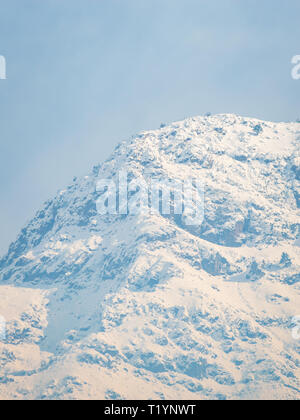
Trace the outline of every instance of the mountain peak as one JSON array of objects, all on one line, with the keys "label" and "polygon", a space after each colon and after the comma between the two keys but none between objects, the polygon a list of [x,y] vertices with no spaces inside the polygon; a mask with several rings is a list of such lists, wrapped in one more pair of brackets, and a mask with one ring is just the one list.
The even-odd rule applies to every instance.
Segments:
[{"label": "mountain peak", "polygon": [[[0,383],[0,395],[18,393],[21,385],[26,396],[37,398],[66,397],[69,388],[72,396],[103,398],[113,393],[121,398],[218,398],[297,397],[300,391],[297,375],[297,341],[293,340],[289,326],[299,307],[299,135],[299,123],[274,123],[225,114],[206,117],[195,117],[153,130],[143,132],[120,144],[107,161],[94,167],[90,174],[74,182],[48,201],[21,233],[0,263],[0,289],[9,303],[12,297],[16,304],[7,303],[1,310],[7,319],[7,341],[2,345],[4,354],[14,353],[15,363],[7,356],[2,360],[6,388]],[[126,184],[142,182],[147,192],[159,179],[185,186],[189,179],[194,190],[198,180],[203,187],[203,218],[194,224],[186,224],[184,214],[151,210],[151,199],[144,203],[144,212],[130,212],[129,207],[141,188],[126,190],[126,212],[120,205],[120,173],[126,176]],[[115,212],[99,213],[99,199],[108,192],[98,187],[104,181],[112,188],[103,204],[115,203]],[[27,355],[22,381],[17,373],[18,348]]]}]

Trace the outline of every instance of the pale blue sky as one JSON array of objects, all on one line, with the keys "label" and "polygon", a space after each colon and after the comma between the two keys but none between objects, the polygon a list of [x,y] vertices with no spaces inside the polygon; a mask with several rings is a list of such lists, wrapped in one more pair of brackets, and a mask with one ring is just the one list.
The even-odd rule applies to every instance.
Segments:
[{"label": "pale blue sky", "polygon": [[0,0],[0,55],[5,55],[7,62],[7,81],[0,80],[0,111],[1,121],[0,144],[0,188],[1,196],[0,219],[0,254],[5,252],[9,244],[44,201],[70,182],[74,176],[84,174],[95,164],[106,158],[118,142],[141,130],[158,127],[161,122],[169,122],[209,111],[216,113],[233,113],[273,120],[295,120],[300,114],[300,82],[291,78],[291,57],[300,53],[300,0],[34,0]]}]

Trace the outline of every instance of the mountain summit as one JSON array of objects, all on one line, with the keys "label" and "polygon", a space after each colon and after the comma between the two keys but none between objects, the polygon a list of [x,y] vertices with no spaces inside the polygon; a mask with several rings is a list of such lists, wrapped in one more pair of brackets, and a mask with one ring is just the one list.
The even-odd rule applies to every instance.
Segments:
[{"label": "mountain summit", "polygon": [[[120,144],[110,158],[82,179],[75,179],[71,185],[45,204],[10,247],[6,256],[0,260],[0,313],[5,323],[5,337],[0,338],[0,399],[104,399],[266,399],[298,399],[300,395],[300,367],[298,330],[300,315],[299,276],[300,268],[300,156],[299,152],[300,126],[296,123],[272,123],[230,115],[191,118],[153,131],[144,132]],[[200,223],[186,224],[180,214],[155,211],[130,213],[117,211],[99,215],[97,204],[102,194],[97,186],[101,180],[115,181],[121,171],[126,172],[129,181],[162,179],[185,183],[188,179],[201,181],[204,191],[204,216]],[[129,195],[132,200],[138,193],[138,189]],[[106,204],[114,197],[108,194]],[[121,201],[117,193],[115,205]]]}]

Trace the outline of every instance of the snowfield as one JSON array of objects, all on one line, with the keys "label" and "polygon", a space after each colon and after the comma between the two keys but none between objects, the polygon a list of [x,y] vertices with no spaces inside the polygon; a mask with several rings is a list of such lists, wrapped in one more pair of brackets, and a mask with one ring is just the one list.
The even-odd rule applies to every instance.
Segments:
[{"label": "snowfield", "polygon": [[[296,123],[272,123],[230,115],[192,118],[140,134],[120,144],[107,162],[93,168],[91,174],[75,181],[47,202],[20,234],[0,263],[0,315],[6,319],[6,337],[0,341],[0,399],[300,399],[300,340],[293,338],[293,318],[300,315],[300,125]],[[98,194],[95,187],[98,179],[114,179],[120,170],[126,170],[131,179],[160,177],[180,181],[191,177],[202,180],[205,188],[205,218],[201,226],[185,226],[180,216],[156,214],[98,216],[96,208]]]}]

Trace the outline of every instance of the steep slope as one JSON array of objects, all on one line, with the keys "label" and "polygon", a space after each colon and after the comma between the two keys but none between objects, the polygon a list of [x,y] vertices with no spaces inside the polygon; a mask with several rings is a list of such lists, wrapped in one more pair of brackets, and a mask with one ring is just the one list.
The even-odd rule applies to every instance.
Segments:
[{"label": "steep slope", "polygon": [[[271,123],[229,115],[188,119],[157,130],[145,132],[119,145],[109,160],[93,169],[91,174],[78,180],[49,201],[21,233],[0,263],[0,313],[6,320],[6,338],[0,342],[0,398],[130,398],[168,398],[300,398],[300,371],[299,342],[293,336],[293,318],[300,314],[299,283],[300,279],[299,226],[300,184],[299,124]],[[120,170],[127,171],[129,179],[143,178],[147,180],[159,178],[181,181],[190,178],[202,180],[205,191],[204,220],[202,224],[187,227],[180,216],[157,213],[100,216],[97,211],[97,180],[116,178]]]}]

